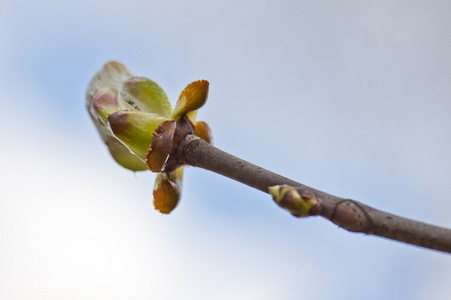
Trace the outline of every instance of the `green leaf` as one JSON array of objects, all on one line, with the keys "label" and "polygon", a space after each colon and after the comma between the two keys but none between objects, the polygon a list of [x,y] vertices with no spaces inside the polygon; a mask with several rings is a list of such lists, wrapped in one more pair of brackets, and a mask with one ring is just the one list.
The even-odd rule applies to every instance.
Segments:
[{"label": "green leaf", "polygon": [[142,159],[138,157],[130,151],[127,147],[114,137],[106,139],[105,143],[107,146],[111,155],[116,162],[123,167],[132,171],[142,171],[147,170],[147,166],[142,160]]},{"label": "green leaf", "polygon": [[141,77],[132,77],[124,82],[119,93],[119,104],[125,109],[133,109],[145,112],[157,114],[165,118],[170,119],[172,115],[172,108],[166,94],[158,84],[149,79]]},{"label": "green leaf", "polygon": [[152,135],[158,125],[167,120],[159,115],[153,113],[149,113],[138,111],[122,110],[113,113],[108,118],[108,123],[111,130],[115,137],[124,144],[127,148],[144,161],[147,152],[152,140]]}]

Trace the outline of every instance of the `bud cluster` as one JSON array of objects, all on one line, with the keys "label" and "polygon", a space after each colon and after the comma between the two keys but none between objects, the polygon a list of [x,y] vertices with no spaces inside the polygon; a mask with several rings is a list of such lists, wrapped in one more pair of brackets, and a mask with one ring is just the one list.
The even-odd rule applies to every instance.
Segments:
[{"label": "bud cluster", "polygon": [[86,107],[101,137],[115,161],[122,166],[133,171],[140,171],[148,169],[158,173],[154,188],[154,204],[156,209],[163,213],[168,213],[174,209],[180,198],[183,167],[173,158],[173,154],[177,152],[181,140],[188,134],[195,134],[209,142],[211,141],[211,131],[205,122],[195,120],[198,109],[204,105],[207,99],[209,83],[205,80],[198,80],[187,85],[180,95],[173,110],[163,89],[155,82],[147,78],[134,76],[124,65],[116,61],[110,61],[105,64],[101,70],[96,73],[89,84],[86,97]]}]

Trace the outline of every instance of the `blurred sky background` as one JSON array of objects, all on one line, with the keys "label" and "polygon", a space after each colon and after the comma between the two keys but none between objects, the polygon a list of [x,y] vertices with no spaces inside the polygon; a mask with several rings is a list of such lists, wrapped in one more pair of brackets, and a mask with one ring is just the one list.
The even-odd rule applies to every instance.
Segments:
[{"label": "blurred sky background", "polygon": [[351,198],[392,213],[451,228],[451,1],[146,1],[140,0],[118,1],[22,1],[0,0],[0,90],[1,96],[0,141],[0,299],[446,299],[451,295],[451,259],[448,255],[378,238],[349,233],[321,218],[296,219],[276,206],[268,195],[204,170],[186,167],[182,200],[170,216],[161,215],[152,208],[153,173],[131,173],[113,162],[85,110],[85,90],[90,79],[110,58],[121,61],[136,74],[158,81],[174,104],[181,90],[190,82],[202,78],[210,81],[209,101],[200,111],[197,119],[207,121],[213,130],[215,145],[223,150],[308,185],[342,197]]}]

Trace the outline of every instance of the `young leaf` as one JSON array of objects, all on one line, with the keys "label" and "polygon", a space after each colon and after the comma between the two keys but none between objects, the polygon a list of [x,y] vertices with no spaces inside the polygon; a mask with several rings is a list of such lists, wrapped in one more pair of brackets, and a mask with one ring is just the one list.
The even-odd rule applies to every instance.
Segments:
[{"label": "young leaf", "polygon": [[115,137],[119,140],[131,151],[144,161],[150,145],[152,141],[152,134],[160,124],[167,120],[159,115],[151,113],[147,113],[139,111],[122,110],[113,113],[108,118],[108,123]]},{"label": "young leaf", "polygon": [[119,93],[119,104],[123,105],[124,109],[132,107],[134,109],[145,112],[154,113],[159,115],[167,119],[170,119],[172,115],[172,108],[166,94],[158,84],[149,79],[141,77],[131,77],[123,83],[122,88]]}]

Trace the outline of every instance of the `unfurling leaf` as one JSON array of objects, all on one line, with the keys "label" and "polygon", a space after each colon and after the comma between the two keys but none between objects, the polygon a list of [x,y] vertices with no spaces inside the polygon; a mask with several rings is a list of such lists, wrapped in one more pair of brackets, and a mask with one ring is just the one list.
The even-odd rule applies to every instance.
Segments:
[{"label": "unfurling leaf", "polygon": [[152,134],[159,125],[168,120],[157,114],[138,111],[123,110],[112,113],[108,118],[108,123],[114,135],[131,151],[144,161],[145,158],[152,140]]},{"label": "unfurling leaf", "polygon": [[134,109],[145,112],[154,113],[159,115],[167,119],[171,119],[172,113],[172,108],[166,94],[158,84],[149,79],[141,77],[132,77],[125,81],[119,94],[119,103],[123,105],[125,109],[129,106]]},{"label": "unfurling leaf", "polygon": [[125,146],[120,141],[113,137],[109,137],[105,142],[108,148],[110,153],[115,161],[120,165],[125,168],[135,172],[136,171],[142,171],[147,170],[147,167],[143,160],[134,154]]},{"label": "unfurling leaf", "polygon": [[88,87],[86,97],[86,106],[91,118],[97,129],[103,141],[106,145],[110,153],[116,162],[125,168],[135,171],[147,170],[145,163],[134,154],[117,139],[112,133],[107,123],[107,119],[110,114],[120,109],[117,99],[117,94],[124,81],[133,75],[127,68],[120,63],[115,61],[109,61],[100,71],[95,74]]},{"label": "unfurling leaf", "polygon": [[134,76],[122,63],[115,61],[110,61],[105,63],[102,69],[97,72],[93,77],[88,86],[86,97],[86,105],[89,110],[91,99],[98,90],[105,88],[110,90],[116,94],[120,89],[123,85],[124,81],[133,76]]}]

